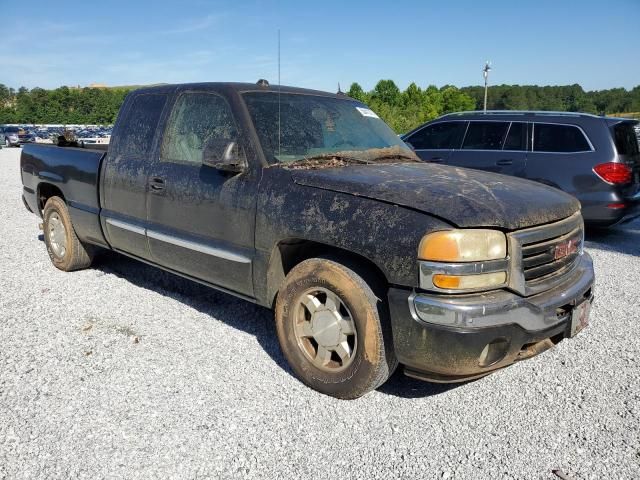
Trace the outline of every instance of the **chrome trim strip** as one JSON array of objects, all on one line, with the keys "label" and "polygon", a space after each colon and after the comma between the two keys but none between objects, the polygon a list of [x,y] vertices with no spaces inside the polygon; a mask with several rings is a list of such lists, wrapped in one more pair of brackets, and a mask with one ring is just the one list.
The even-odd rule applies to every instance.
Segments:
[{"label": "chrome trim strip", "polygon": [[251,263],[251,258],[222,249],[213,247],[200,243],[186,240],[151,230],[147,230],[147,236],[150,238],[165,242],[174,245],[209,255],[240,263]]},{"label": "chrome trim strip", "polygon": [[106,223],[115,227],[135,233],[141,235],[145,235],[147,231],[143,228],[126,222],[110,218],[106,218]]},{"label": "chrome trim strip", "polygon": [[[451,148],[449,149],[415,149],[414,152],[427,151],[443,151],[447,152],[452,151],[459,152],[457,151],[472,152],[495,152],[516,153],[532,153],[525,150],[506,150],[498,149],[500,150],[477,149],[466,149],[458,148],[460,149]],[[554,153],[552,152],[535,152],[539,154],[546,153]]]},{"label": "chrome trim strip", "polygon": [[420,275],[420,288],[437,292],[448,293],[466,293],[482,291],[486,291],[488,287],[482,287],[474,289],[455,290],[451,289],[443,289],[434,285],[433,280],[433,276],[437,274],[456,275],[476,275],[486,273],[503,272],[507,273],[507,281],[503,284],[492,286],[491,289],[503,288],[508,284],[509,278],[509,257],[495,260],[463,263],[451,263],[427,261],[419,261]]},{"label": "chrome trim strip", "polygon": [[573,230],[582,226],[582,219],[581,214],[579,211],[563,220],[554,223],[537,226],[515,231],[506,235],[509,236],[514,236],[521,240],[521,243],[532,243],[556,237],[570,232]]}]

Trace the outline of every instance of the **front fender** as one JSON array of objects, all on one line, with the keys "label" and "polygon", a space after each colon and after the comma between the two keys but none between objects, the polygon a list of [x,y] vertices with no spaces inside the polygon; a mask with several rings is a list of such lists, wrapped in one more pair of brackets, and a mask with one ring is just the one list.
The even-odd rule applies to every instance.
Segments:
[{"label": "front fender", "polygon": [[269,168],[264,170],[257,200],[255,281],[257,298],[261,298],[261,291],[267,283],[266,277],[273,250],[281,240],[288,238],[303,239],[335,247],[369,259],[384,275],[390,284],[412,287],[418,284],[417,250],[422,236],[432,231],[453,228],[449,224],[418,211],[392,204],[348,194],[297,184],[292,181],[289,172],[280,168]]}]

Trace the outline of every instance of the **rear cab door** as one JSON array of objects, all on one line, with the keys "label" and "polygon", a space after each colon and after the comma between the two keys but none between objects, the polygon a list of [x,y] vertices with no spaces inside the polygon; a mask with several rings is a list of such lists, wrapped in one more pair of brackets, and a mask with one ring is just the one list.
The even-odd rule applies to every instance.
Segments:
[{"label": "rear cab door", "polygon": [[432,163],[446,163],[453,151],[461,145],[467,126],[468,122],[459,120],[443,120],[430,123],[406,135],[403,140],[410,145],[421,160]]},{"label": "rear cab door", "polygon": [[128,98],[118,118],[106,159],[102,163],[100,187],[101,222],[103,231],[108,242],[113,249],[146,260],[151,259],[146,236],[148,179],[160,137],[158,128],[169,99],[168,92],[134,92]]},{"label": "rear cab door", "polygon": [[446,164],[462,167],[482,170],[514,176],[524,176],[527,159],[528,131],[528,126],[527,122],[492,120],[470,120],[461,148],[454,151]]}]

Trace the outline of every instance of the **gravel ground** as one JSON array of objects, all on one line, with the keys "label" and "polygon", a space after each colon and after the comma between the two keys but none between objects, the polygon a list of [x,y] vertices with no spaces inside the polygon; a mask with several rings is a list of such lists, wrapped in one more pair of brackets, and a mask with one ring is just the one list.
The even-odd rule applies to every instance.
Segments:
[{"label": "gravel ground", "polygon": [[89,270],[69,274],[58,271],[49,262],[36,219],[20,204],[19,149],[2,149],[0,161],[0,478],[197,478],[489,478],[555,478],[551,469],[558,468],[573,479],[640,478],[640,221],[590,236],[588,249],[595,259],[598,284],[590,329],[535,358],[471,383],[452,387],[416,382],[397,373],[384,387],[356,401],[338,401],[309,390],[293,377],[279,350],[270,311],[110,253]]}]

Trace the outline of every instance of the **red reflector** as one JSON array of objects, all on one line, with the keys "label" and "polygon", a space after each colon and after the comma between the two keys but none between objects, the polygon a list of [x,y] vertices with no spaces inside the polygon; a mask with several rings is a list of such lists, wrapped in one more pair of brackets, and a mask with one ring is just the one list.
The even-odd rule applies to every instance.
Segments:
[{"label": "red reflector", "polygon": [[606,163],[600,164],[594,167],[593,171],[605,181],[612,184],[621,184],[630,183],[632,180],[632,169],[627,165],[619,163],[608,162]]},{"label": "red reflector", "polygon": [[607,207],[611,209],[618,209],[625,208],[627,204],[623,203],[611,203],[613,204],[608,204]]}]

